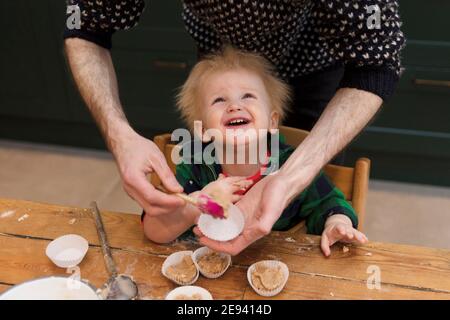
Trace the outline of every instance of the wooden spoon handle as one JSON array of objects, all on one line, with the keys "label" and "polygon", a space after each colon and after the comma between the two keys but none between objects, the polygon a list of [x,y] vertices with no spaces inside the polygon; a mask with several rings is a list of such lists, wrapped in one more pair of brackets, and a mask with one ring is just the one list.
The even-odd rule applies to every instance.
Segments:
[{"label": "wooden spoon handle", "polygon": [[98,208],[97,204],[94,200],[91,204],[91,207],[94,218],[96,225],[97,232],[99,236],[102,248],[105,264],[109,273],[111,277],[117,276],[117,271],[115,263],[112,257],[111,250],[108,244],[107,238],[100,212]]},{"label": "wooden spoon handle", "polygon": [[[175,195],[189,203],[194,204],[192,205],[198,206],[198,200],[184,193],[173,193],[173,195]],[[165,193],[168,193],[168,190],[166,189],[161,185],[160,185],[155,188]]]}]

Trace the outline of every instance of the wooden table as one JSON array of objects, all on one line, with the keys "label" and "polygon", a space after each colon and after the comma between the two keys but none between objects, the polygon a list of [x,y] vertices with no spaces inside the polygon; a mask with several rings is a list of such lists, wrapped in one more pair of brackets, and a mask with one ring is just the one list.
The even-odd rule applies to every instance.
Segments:
[{"label": "wooden table", "polygon": [[[209,290],[215,299],[260,299],[247,282],[246,272],[249,265],[262,259],[278,259],[288,264],[290,275],[286,287],[275,299],[450,299],[450,251],[431,248],[372,242],[364,246],[348,246],[348,252],[339,244],[334,246],[331,258],[324,258],[320,250],[320,237],[302,234],[293,236],[282,232],[273,232],[270,236],[258,241],[233,259],[233,265],[221,278],[213,280],[200,277],[196,284]],[[0,199],[0,292],[18,283],[38,277],[53,275],[67,275],[66,270],[56,267],[45,255],[45,248],[51,240],[64,234],[75,233],[84,237],[89,241],[90,247],[86,256],[80,265],[81,277],[90,281],[94,286],[99,287],[106,281],[107,276],[93,218],[87,209],[45,204],[18,200]],[[120,272],[132,275],[137,282],[141,299],[162,299],[176,285],[162,276],[160,270],[165,257],[178,250],[192,250],[198,247],[195,243],[178,242],[168,245],[158,245],[146,240],[142,231],[139,216],[131,214],[102,212],[106,230]],[[368,289],[367,280],[370,275],[366,272],[370,266],[377,266],[381,272],[381,289]]]}]

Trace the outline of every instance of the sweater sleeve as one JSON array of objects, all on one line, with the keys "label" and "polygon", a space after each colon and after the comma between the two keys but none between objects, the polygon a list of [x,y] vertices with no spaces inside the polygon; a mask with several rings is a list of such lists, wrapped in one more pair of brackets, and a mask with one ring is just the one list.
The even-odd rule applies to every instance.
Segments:
[{"label": "sweater sleeve", "polygon": [[356,88],[374,93],[385,100],[392,94],[399,79],[401,69],[400,58],[400,51],[404,47],[405,39],[400,27],[401,23],[398,10],[399,6],[397,0],[318,0],[315,14],[318,21],[317,30],[321,37],[326,38],[331,46],[331,51],[339,61],[345,65],[345,72],[339,87]]},{"label": "sweater sleeve", "polygon": [[83,39],[97,44],[107,49],[112,48],[112,34],[118,30],[126,30],[136,26],[141,15],[145,8],[145,4],[143,0],[67,0],[67,8],[64,34],[63,35],[64,39],[74,37]]},{"label": "sweater sleeve", "polygon": [[358,224],[357,216],[350,203],[346,201],[343,194],[330,180],[322,171],[315,179],[312,184],[308,188],[304,200],[301,207],[301,215],[306,217],[306,224],[308,233],[320,235],[324,229],[325,223],[328,217],[333,214],[344,214],[351,219],[353,227],[356,228]]},{"label": "sweater sleeve", "polygon": [[185,193],[189,194],[193,192],[202,190],[202,184],[200,180],[199,181],[199,176],[194,173],[195,165],[182,163],[176,166],[176,178],[180,185],[182,186]]}]

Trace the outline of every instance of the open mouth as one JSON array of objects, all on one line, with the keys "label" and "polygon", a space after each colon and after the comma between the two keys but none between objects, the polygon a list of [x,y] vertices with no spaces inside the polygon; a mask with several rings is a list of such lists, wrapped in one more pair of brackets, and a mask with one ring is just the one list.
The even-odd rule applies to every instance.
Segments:
[{"label": "open mouth", "polygon": [[228,120],[225,124],[225,126],[230,127],[237,127],[246,125],[250,123],[250,120],[249,120],[245,118],[236,118]]}]

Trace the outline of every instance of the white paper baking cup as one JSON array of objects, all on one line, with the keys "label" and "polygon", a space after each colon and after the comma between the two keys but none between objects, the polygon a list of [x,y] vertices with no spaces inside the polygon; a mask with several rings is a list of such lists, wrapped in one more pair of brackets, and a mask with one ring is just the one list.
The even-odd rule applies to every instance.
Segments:
[{"label": "white paper baking cup", "polygon": [[226,259],[227,263],[224,269],[218,273],[210,273],[205,270],[204,271],[198,263],[198,260],[203,256],[207,254],[215,252],[211,249],[207,247],[201,247],[194,251],[193,256],[194,262],[202,275],[208,278],[212,279],[217,278],[223,275],[229,267],[231,264],[231,255],[224,253],[217,253],[224,259]]},{"label": "white paper baking cup", "polygon": [[[288,268],[286,264],[280,261],[274,260],[262,260],[251,265],[248,269],[247,273],[247,277],[248,281],[255,292],[262,296],[269,297],[274,296],[281,292],[284,287],[285,286],[289,276],[289,272]],[[281,271],[283,272],[283,276],[284,278],[282,284],[277,288],[273,290],[260,290],[255,286],[254,286],[252,282],[251,275],[255,269],[257,264],[262,264],[265,266],[273,268],[281,267]]]},{"label": "white paper baking cup", "polygon": [[78,235],[74,234],[69,234],[57,238],[52,241],[48,245],[46,249],[46,254],[58,267],[65,268],[73,267],[77,265],[81,262],[88,250],[89,246],[88,241],[82,237]]},{"label": "white paper baking cup", "polygon": [[199,294],[202,298],[202,300],[213,300],[211,293],[207,290],[201,287],[197,286],[183,286],[176,288],[168,293],[165,298],[165,300],[176,300],[177,296],[182,295],[191,296],[195,294]]},{"label": "white paper baking cup", "polygon": [[228,241],[233,239],[237,237],[242,231],[244,227],[245,221],[244,216],[240,210],[237,206],[231,204],[228,209],[228,217],[223,219],[216,218],[208,214],[201,214],[198,220],[198,226],[201,232],[207,237],[213,240],[220,241]]},{"label": "white paper baking cup", "polygon": [[190,256],[193,260],[194,261],[193,256],[193,251],[186,250],[188,251],[179,251],[172,254],[167,257],[162,266],[161,273],[167,278],[179,285],[190,285],[196,282],[199,276],[199,271],[196,263],[194,262],[194,264],[196,268],[196,274],[194,278],[190,281],[186,282],[181,281],[178,279],[174,278],[167,274],[167,268],[170,266],[175,265],[180,263],[186,255]]}]

